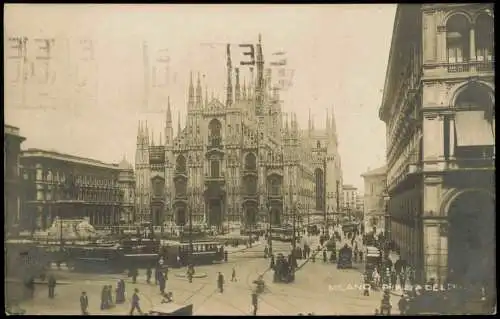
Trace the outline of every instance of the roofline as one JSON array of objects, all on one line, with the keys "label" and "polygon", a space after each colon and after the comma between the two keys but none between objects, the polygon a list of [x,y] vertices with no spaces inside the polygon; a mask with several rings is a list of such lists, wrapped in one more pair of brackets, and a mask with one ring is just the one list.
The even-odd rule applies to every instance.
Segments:
[{"label": "roofline", "polygon": [[21,159],[34,158],[49,158],[55,160],[70,162],[77,164],[92,166],[109,169],[117,170],[121,170],[118,166],[118,164],[113,164],[107,163],[100,161],[94,159],[81,157],[73,155],[61,153],[55,151],[51,151],[33,148],[31,148],[23,151],[22,150],[20,155]]},{"label": "roofline", "polygon": [[[387,166],[385,165],[383,166],[382,166],[366,172],[360,175],[361,177],[370,176],[375,176],[386,175],[387,173]],[[382,170],[383,168],[383,172]]]},{"label": "roofline", "polygon": [[388,89],[390,75],[393,67],[393,57],[395,49],[396,40],[396,36],[399,29],[398,28],[401,16],[401,4],[398,4],[396,10],[395,17],[393,25],[393,29],[391,43],[385,77],[384,86],[381,104],[379,111],[379,119],[384,120],[384,113],[386,110],[387,89]]}]

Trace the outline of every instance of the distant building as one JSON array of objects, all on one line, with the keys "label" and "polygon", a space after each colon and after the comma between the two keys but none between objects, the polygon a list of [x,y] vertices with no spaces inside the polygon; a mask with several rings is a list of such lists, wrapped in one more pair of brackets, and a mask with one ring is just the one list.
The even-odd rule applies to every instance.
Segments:
[{"label": "distant building", "polygon": [[358,193],[357,198],[356,207],[356,211],[363,212],[364,212],[364,194],[362,194]]},{"label": "distant building", "polygon": [[21,210],[20,197],[21,187],[20,170],[20,164],[19,160],[21,145],[25,138],[21,136],[19,128],[8,125],[4,125],[4,229],[6,235],[11,229],[11,227],[19,223],[20,219]]},{"label": "distant building", "polygon": [[375,227],[379,230],[384,230],[385,225],[384,221],[385,209],[384,195],[386,190],[386,166],[385,166],[365,172],[361,175],[364,180],[364,187],[365,191],[364,198],[364,217],[365,229],[370,230]]},{"label": "distant building", "polygon": [[130,208],[135,206],[130,203],[134,197],[135,186],[131,169],[131,165],[123,161],[119,164],[110,164],[95,160],[56,152],[37,149],[29,149],[21,152],[21,160],[23,176],[23,195],[22,224],[24,229],[37,230],[46,230],[53,222],[56,217],[66,219],[88,217],[90,224],[97,226],[107,226],[116,225],[131,220],[131,213]]},{"label": "distant building", "polygon": [[358,190],[355,186],[351,185],[343,185],[342,188],[342,208],[345,214],[346,213],[352,213],[356,210],[358,201]]},{"label": "distant building", "polygon": [[388,188],[391,238],[403,258],[415,267],[420,283],[433,279],[439,283],[447,282],[458,283],[464,286],[492,283],[491,291],[495,292],[496,253],[495,124],[495,84],[494,7],[492,3],[435,3],[431,4],[399,4],[396,13],[382,102],[378,116],[386,123],[387,159],[387,182]]}]

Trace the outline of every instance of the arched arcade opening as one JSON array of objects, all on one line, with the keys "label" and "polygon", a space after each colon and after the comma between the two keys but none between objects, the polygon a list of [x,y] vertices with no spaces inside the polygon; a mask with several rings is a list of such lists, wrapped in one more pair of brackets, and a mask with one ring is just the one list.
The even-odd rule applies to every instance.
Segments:
[{"label": "arched arcade opening", "polygon": [[448,275],[449,281],[463,285],[480,285],[487,286],[495,281],[496,268],[495,263],[496,246],[495,237],[495,201],[492,195],[485,191],[474,191],[476,190],[462,193],[452,200],[448,212],[449,227],[448,234]]}]

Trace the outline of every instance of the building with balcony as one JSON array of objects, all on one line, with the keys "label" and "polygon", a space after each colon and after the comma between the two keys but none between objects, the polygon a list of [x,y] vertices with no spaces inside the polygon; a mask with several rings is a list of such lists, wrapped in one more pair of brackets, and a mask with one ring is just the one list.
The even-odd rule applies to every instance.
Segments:
[{"label": "building with balcony", "polygon": [[22,189],[21,189],[20,166],[20,159],[21,145],[25,138],[21,136],[19,128],[8,125],[4,125],[4,229],[6,234],[12,231],[14,226],[19,224],[21,212],[21,204],[20,202]]},{"label": "building with balcony", "polygon": [[493,4],[400,4],[397,9],[382,102],[379,113],[380,119],[385,122],[387,135],[387,180],[389,200],[390,226],[392,239],[399,247],[401,256],[416,267],[418,280],[427,281],[433,278],[441,283],[447,280],[464,283],[479,282],[494,282],[495,266],[495,194],[494,91]]},{"label": "building with balcony", "polygon": [[342,186],[342,207],[345,213],[351,214],[352,213],[357,209],[358,195],[358,190],[356,186],[346,184]]},{"label": "building with balcony", "polygon": [[100,226],[107,226],[116,225],[127,220],[130,213],[130,208],[135,206],[132,202],[135,189],[133,181],[134,175],[131,169],[131,165],[123,161],[119,164],[110,164],[95,160],[56,152],[37,149],[29,149],[21,152],[21,159],[23,184],[22,213],[21,217],[23,229],[36,230],[47,230],[56,218],[69,219],[87,217],[91,225]]},{"label": "building with balcony", "polygon": [[364,219],[365,229],[372,230],[375,226],[377,230],[383,231],[385,228],[385,219],[386,207],[384,198],[386,191],[386,165],[366,172],[361,175],[364,180],[364,187],[365,191],[364,196]]},{"label": "building with balcony", "polygon": [[188,88],[187,117],[185,125],[178,124],[178,128],[174,137],[170,100],[168,104],[164,133],[165,141],[151,141],[147,123],[140,123],[137,136],[136,171],[138,206],[137,210],[141,219],[155,224],[184,225],[191,219],[194,224],[202,224],[213,227],[221,227],[228,224],[253,225],[260,222],[270,222],[277,225],[291,223],[293,213],[304,215],[314,211],[323,216],[328,207],[333,211],[338,209],[338,188],[335,183],[326,182],[339,180],[340,166],[334,116],[327,116],[325,130],[316,130],[311,116],[308,129],[302,130],[298,126],[296,114],[283,114],[278,90],[271,85],[271,68],[265,69],[260,38],[259,43],[254,46],[256,54],[255,66],[257,76],[240,84],[239,68],[233,68],[229,53],[227,59],[226,102],[221,101],[202,93],[199,74],[195,88],[192,75]]}]

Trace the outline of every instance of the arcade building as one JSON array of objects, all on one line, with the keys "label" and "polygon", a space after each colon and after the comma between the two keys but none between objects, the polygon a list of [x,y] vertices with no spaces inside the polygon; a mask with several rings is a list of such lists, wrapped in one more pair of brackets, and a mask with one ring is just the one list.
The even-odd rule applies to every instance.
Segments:
[{"label": "arcade building", "polygon": [[495,262],[495,111],[493,9],[492,4],[400,4],[397,9],[382,104],[379,114],[387,129],[387,190],[389,195],[390,237],[397,245],[403,258],[416,267],[418,279],[422,282],[433,279],[438,283],[453,282],[463,284],[494,284],[496,271]]}]

